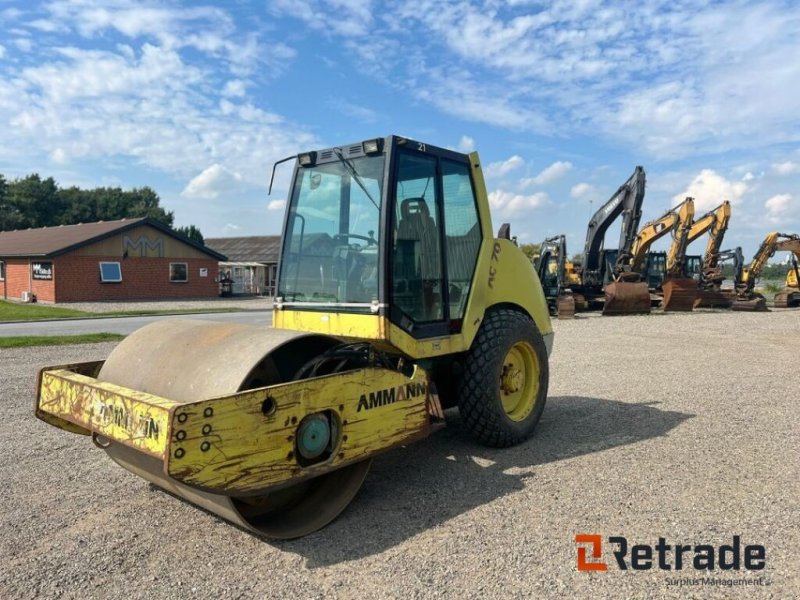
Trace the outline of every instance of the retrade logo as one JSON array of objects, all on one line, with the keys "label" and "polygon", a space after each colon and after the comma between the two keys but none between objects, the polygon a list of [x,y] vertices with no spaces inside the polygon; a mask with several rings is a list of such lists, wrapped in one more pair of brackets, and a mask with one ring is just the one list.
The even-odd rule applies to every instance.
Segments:
[{"label": "retrade logo", "polygon": [[[688,569],[699,571],[729,570],[738,571],[742,569],[754,571],[763,570],[766,566],[766,548],[759,544],[744,545],[739,535],[733,536],[731,543],[718,545],[706,544],[668,544],[666,538],[660,537],[656,544],[629,544],[627,538],[620,536],[609,536],[606,541],[610,549],[610,556],[604,554],[603,539],[600,534],[576,534],[575,541],[577,548],[577,571],[607,571],[610,564],[615,564],[621,570],[646,570],[657,569],[666,571]],[[609,562],[602,560],[605,556]]]},{"label": "retrade logo", "polygon": [[591,557],[596,560],[602,557],[602,537],[598,534],[577,534],[574,541],[578,544],[577,553],[577,566],[579,571],[606,571],[608,568],[607,564],[600,562],[594,562],[587,559],[587,551],[591,549]]}]

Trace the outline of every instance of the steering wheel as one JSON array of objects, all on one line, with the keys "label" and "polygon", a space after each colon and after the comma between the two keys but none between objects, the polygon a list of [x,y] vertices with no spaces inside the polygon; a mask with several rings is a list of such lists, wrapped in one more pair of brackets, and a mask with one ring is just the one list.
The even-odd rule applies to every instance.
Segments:
[{"label": "steering wheel", "polygon": [[373,244],[377,246],[377,241],[372,236],[373,232],[368,232],[372,235],[366,236],[360,234],[350,233],[341,233],[334,236],[336,238],[346,238],[344,239],[354,238],[366,241],[367,242],[366,246],[369,246]]}]

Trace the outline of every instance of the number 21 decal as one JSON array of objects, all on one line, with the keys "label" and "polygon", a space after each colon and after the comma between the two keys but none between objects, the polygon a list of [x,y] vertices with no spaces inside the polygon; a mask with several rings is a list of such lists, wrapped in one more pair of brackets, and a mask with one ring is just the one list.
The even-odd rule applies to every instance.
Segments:
[{"label": "number 21 decal", "polygon": [[426,152],[426,145],[423,143],[418,143],[418,150],[422,152]]}]

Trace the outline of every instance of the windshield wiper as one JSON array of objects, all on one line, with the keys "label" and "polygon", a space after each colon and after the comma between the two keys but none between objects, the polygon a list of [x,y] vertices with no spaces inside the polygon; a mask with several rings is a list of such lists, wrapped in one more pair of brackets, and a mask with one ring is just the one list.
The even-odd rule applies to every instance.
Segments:
[{"label": "windshield wiper", "polygon": [[339,148],[334,148],[334,152],[342,164],[344,164],[351,176],[356,182],[369,199],[378,210],[381,209],[364,185],[362,180],[357,171],[349,159],[345,158]]}]

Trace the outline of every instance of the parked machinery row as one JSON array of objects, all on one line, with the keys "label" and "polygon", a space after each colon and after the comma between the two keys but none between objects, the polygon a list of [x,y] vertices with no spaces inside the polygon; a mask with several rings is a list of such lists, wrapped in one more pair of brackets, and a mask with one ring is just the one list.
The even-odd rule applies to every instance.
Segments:
[{"label": "parked machinery row", "polygon": [[[755,311],[767,309],[766,300],[754,287],[768,259],[779,251],[792,251],[792,265],[786,277],[784,290],[775,295],[775,307],[800,307],[799,281],[800,239],[796,234],[769,233],[750,264],[745,267],[741,248],[722,250],[722,244],[732,214],[728,200],[699,218],[694,219],[694,199],[689,197],[660,217],[638,229],[645,188],[645,171],[638,165],[631,176],[589,220],[583,254],[580,261],[568,258],[566,236],[562,234],[545,239],[541,244],[535,266],[543,285],[551,313],[562,318],[571,318],[577,310],[601,309],[604,315],[646,314],[656,305],[667,311],[690,311],[697,307]],[[621,220],[619,244],[615,249],[604,249],[604,236],[617,219]],[[687,255],[687,247],[707,232],[708,241],[703,255]],[[668,234],[673,236],[668,252],[652,252],[651,245]],[[732,288],[725,288],[722,264],[733,261],[734,277]]]}]

